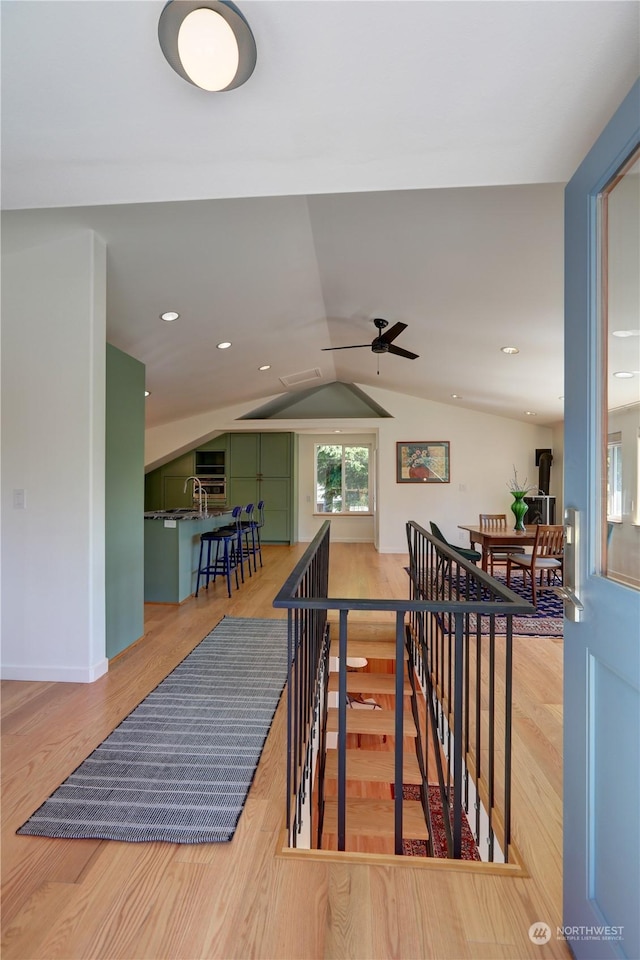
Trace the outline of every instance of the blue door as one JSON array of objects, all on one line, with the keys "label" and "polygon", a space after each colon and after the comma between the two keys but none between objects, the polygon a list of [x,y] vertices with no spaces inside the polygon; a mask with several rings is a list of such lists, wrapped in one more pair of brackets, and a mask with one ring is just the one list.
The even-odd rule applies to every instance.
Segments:
[{"label": "blue door", "polygon": [[564,498],[568,540],[565,583],[571,596],[565,602],[564,679],[564,881],[563,930],[577,958],[640,957],[640,373],[640,80],[632,89],[567,186],[565,198],[565,401]]}]

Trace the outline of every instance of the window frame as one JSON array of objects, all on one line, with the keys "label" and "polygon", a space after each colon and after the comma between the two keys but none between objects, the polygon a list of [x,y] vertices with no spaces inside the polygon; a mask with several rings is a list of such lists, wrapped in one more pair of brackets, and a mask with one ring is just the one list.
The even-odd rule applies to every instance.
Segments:
[{"label": "window frame", "polygon": [[[372,442],[344,441],[332,442],[324,440],[314,442],[313,477],[313,493],[314,515],[325,518],[344,517],[352,518],[373,516],[373,478],[372,474],[374,445]],[[341,447],[342,480],[341,491],[341,499],[343,508],[346,501],[344,482],[345,472],[345,450],[349,448],[366,448],[368,452],[367,490],[368,506],[366,510],[319,511],[318,506],[319,501],[318,494],[318,450],[324,447]]]}]

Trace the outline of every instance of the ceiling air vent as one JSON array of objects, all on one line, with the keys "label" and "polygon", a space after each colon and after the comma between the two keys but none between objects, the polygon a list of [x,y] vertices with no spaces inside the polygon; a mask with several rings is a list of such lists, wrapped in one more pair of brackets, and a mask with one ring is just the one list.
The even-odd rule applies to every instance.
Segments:
[{"label": "ceiling air vent", "polygon": [[291,387],[314,380],[322,379],[321,369],[317,368],[312,369],[289,375],[279,378],[283,385],[287,387]]}]

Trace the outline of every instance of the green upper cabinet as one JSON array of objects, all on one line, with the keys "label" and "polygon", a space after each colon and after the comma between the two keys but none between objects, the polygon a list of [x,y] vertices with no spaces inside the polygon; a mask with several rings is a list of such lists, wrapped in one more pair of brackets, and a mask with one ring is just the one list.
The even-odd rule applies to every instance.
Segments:
[{"label": "green upper cabinet", "polygon": [[171,476],[178,477],[182,477],[186,478],[194,475],[195,461],[195,452],[191,451],[165,465],[161,468],[163,477]]},{"label": "green upper cabinet", "polygon": [[257,433],[231,433],[230,437],[229,450],[230,454],[229,477],[256,477],[260,470],[261,435]]},{"label": "green upper cabinet", "polygon": [[191,451],[148,473],[145,477],[145,511],[164,509],[171,509],[190,506],[192,501],[191,492],[184,494],[184,483],[188,476],[194,476],[195,466],[195,451]]},{"label": "green upper cabinet", "polygon": [[292,445],[292,433],[265,433],[261,434],[260,455],[261,471],[263,478],[289,477],[291,473]]},{"label": "green upper cabinet", "polygon": [[222,451],[226,452],[228,450],[229,438],[229,434],[225,433],[219,435],[206,443],[199,445],[196,451]]}]

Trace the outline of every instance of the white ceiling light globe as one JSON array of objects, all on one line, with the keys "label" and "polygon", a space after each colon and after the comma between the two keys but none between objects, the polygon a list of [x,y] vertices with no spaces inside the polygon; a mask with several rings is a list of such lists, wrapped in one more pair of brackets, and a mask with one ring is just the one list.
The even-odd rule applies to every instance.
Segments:
[{"label": "white ceiling light globe", "polygon": [[201,8],[191,12],[183,21],[178,32],[178,52],[183,68],[193,83],[202,89],[213,92],[222,90],[229,86],[235,77],[239,67],[239,49],[233,30],[219,14],[207,8]]}]

